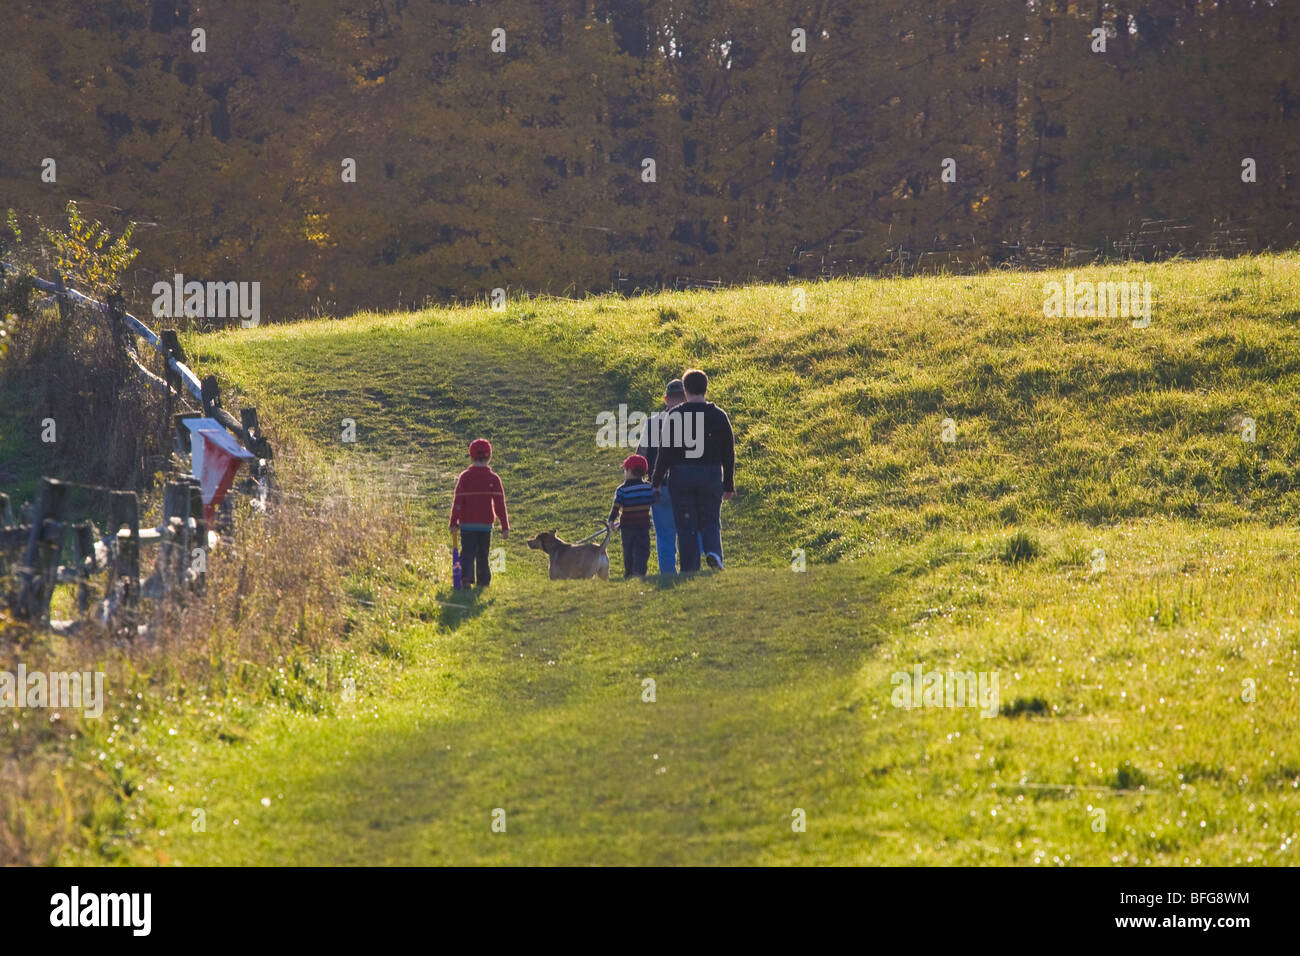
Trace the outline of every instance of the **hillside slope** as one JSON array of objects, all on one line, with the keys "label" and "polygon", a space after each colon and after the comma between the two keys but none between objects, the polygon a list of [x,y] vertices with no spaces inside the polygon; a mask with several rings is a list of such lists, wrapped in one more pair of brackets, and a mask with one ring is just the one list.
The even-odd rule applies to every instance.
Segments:
[{"label": "hillside slope", "polygon": [[[492,436],[502,471],[538,526],[558,522],[576,533],[601,515],[624,450],[595,446],[600,412],[655,411],[665,381],[691,364],[706,368],[739,433],[738,497],[726,511],[746,564],[783,565],[796,545],[820,562],[865,554],[877,536],[914,536],[943,523],[966,531],[992,525],[1181,515],[1223,525],[1245,520],[1292,521],[1300,511],[1300,425],[1289,401],[1300,381],[1300,258],[1294,255],[1090,270],[1079,279],[1151,281],[1157,303],[1150,327],[1138,329],[1122,318],[1044,318],[1043,286],[1064,273],[1006,273],[967,278],[834,282],[808,286],[807,313],[791,312],[791,289],[765,286],[718,293],[675,293],[641,299],[537,300],[512,303],[504,314],[477,308],[236,331],[200,341],[196,349],[274,409],[274,421],[299,430],[339,464],[396,460],[439,508],[449,499],[448,478],[463,466],[466,435]],[[339,441],[344,418],[357,421],[357,443]],[[955,442],[942,441],[943,419],[953,419]],[[1255,421],[1255,441],[1241,440],[1245,418]]]},{"label": "hillside slope", "polygon": [[[353,488],[405,497],[428,542],[426,558],[406,568],[381,568],[357,587],[379,637],[358,666],[358,699],[316,715],[224,701],[225,734],[196,709],[146,743],[159,758],[132,858],[181,862],[476,862],[1293,863],[1300,768],[1295,514],[1300,256],[1090,270],[1085,278],[1151,280],[1158,302],[1148,329],[1117,319],[1044,319],[1042,274],[831,283],[808,287],[808,312],[790,312],[790,289],[767,287],[622,300],[514,302],[503,315],[481,308],[303,323],[194,339],[186,347],[251,399],[300,456],[319,459],[319,496]],[[737,498],[723,509],[729,570],[688,581],[551,583],[523,538],[545,527],[581,538],[606,512],[625,449],[596,446],[596,415],[623,405],[650,412],[664,381],[690,363],[705,367],[741,438]],[[491,593],[468,605],[448,587],[444,513],[468,439],[492,438],[516,528]],[[977,709],[893,707],[894,675],[917,668],[997,673],[1001,706],[987,719]],[[804,549],[807,572],[790,570],[793,550]],[[188,825],[199,807],[210,822],[201,834]],[[506,811],[506,833],[491,831],[494,810]],[[942,441],[942,420],[953,419],[956,441]],[[356,423],[356,442],[342,441],[345,418]]]}]

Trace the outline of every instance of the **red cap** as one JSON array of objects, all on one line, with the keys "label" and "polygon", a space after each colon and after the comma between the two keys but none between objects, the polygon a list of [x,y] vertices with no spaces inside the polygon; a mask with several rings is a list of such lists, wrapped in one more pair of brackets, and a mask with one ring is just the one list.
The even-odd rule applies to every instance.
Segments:
[{"label": "red cap", "polygon": [[632,454],[623,461],[622,466],[624,469],[645,474],[648,470],[648,463],[645,457],[639,454]]},{"label": "red cap", "polygon": [[472,441],[469,447],[469,457],[476,460],[481,459],[490,458],[492,454],[492,447],[489,441],[483,438],[479,438]]}]

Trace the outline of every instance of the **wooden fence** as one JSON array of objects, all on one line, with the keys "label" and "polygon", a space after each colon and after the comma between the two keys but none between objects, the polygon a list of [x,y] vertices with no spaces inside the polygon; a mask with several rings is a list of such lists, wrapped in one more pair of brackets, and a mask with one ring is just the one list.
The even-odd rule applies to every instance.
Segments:
[{"label": "wooden fence", "polygon": [[[165,485],[158,525],[141,527],[140,499],[135,491],[112,489],[46,477],[35,502],[24,507],[23,521],[17,521],[10,497],[0,492],[0,597],[18,619],[73,632],[87,619],[104,626],[134,629],[139,598],[159,599],[203,589],[208,558],[217,533],[232,530],[232,508],[228,498],[209,528],[198,480],[177,468]],[[164,360],[164,378],[160,378],[143,365],[130,338],[121,341],[139,376],[166,397],[173,461],[187,459],[192,441],[184,420],[203,417],[216,420],[253,456],[244,486],[264,510],[270,488],[272,449],[262,431],[256,408],[242,408],[239,421],[224,408],[215,376],[200,379],[189,367],[175,330],[157,333],[123,309],[120,295],[101,302],[71,288],[58,275],[55,282],[32,278],[35,288],[54,294],[62,316],[78,307],[93,308],[150,345]],[[110,521],[102,533],[89,518],[72,514],[70,491],[86,487],[108,495]],[[51,600],[58,584],[74,585],[77,620],[51,621]],[[153,573],[141,580],[141,548],[158,546]],[[199,409],[183,408],[187,392],[199,405]],[[14,267],[0,261],[0,279]],[[101,574],[105,580],[99,588],[93,582]]]},{"label": "wooden fence", "polygon": [[[103,533],[90,520],[72,518],[68,498],[79,484],[46,477],[29,522],[14,525],[9,507],[0,519],[0,578],[6,582],[6,600],[16,617],[60,630],[74,630],[81,620],[52,621],[50,604],[57,584],[75,585],[76,613],[104,627],[133,625],[140,597],[162,599],[178,589],[201,590],[213,540],[205,523],[200,489],[194,480],[179,479],[167,482],[164,493],[162,522],[156,527],[141,527],[139,498],[133,491],[110,491],[110,519]],[[149,544],[160,547],[153,574],[141,581],[142,549]],[[102,588],[95,587],[94,579],[102,574],[105,579]],[[0,494],[0,502],[7,506],[7,497]]]}]

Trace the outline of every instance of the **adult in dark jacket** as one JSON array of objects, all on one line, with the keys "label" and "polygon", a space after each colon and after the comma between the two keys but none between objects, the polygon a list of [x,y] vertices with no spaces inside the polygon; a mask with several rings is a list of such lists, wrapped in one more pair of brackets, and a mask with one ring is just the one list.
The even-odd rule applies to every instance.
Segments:
[{"label": "adult in dark jacket", "polygon": [[[659,488],[659,496],[652,506],[652,514],[658,563],[659,574],[675,574],[677,569],[677,532],[673,513],[671,493],[667,481]],[[636,451],[648,461],[648,475],[653,473],[659,449],[660,421],[663,412],[656,412],[647,423],[642,440]],[[681,379],[674,379],[667,383],[663,400],[666,411],[685,401],[685,390]],[[703,553],[702,542],[697,534],[696,553]]]},{"label": "adult in dark jacket", "polygon": [[667,477],[680,553],[680,570],[684,573],[699,570],[700,556],[695,543],[697,533],[702,539],[704,552],[711,567],[720,569],[723,563],[720,523],[721,502],[734,496],[735,451],[733,430],[725,412],[706,398],[708,377],[702,370],[691,369],[682,376],[686,400],[661,414],[660,443],[650,484],[659,492]]}]

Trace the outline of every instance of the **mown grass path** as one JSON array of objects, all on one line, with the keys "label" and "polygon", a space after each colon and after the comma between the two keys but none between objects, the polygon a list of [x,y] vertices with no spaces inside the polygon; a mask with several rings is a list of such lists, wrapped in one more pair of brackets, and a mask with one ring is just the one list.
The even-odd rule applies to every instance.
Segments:
[{"label": "mown grass path", "polygon": [[[755,862],[802,837],[805,852],[829,849],[828,815],[851,813],[863,758],[860,722],[848,707],[874,609],[870,581],[856,581],[859,602],[844,600],[847,573],[811,579],[766,572],[680,585],[667,601],[652,588],[630,585],[603,596],[595,584],[503,586],[486,610],[451,630],[416,629],[406,637],[413,650],[400,676],[379,686],[361,686],[357,701],[322,719],[293,715],[260,723],[244,740],[215,746],[207,740],[175,769],[190,783],[175,795],[179,807],[206,807],[208,831],[194,834],[182,809],[171,837],[148,842],[176,860],[193,863],[584,863]],[[791,811],[804,806],[819,820],[811,837],[791,832]],[[804,621],[838,603],[840,626],[810,631]],[[491,832],[492,813],[499,807],[506,812],[506,833]],[[654,703],[644,700],[647,677],[655,680]]]}]

